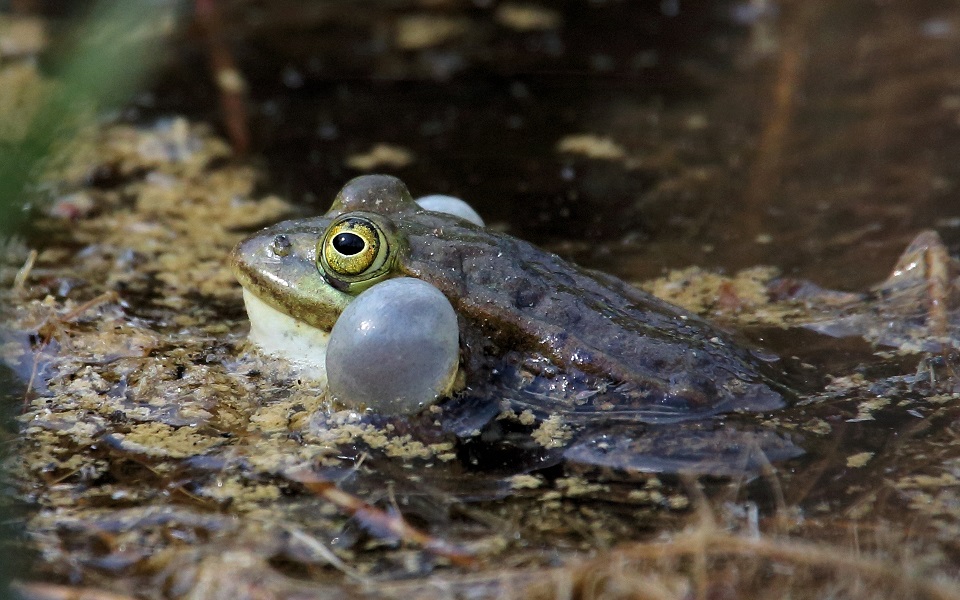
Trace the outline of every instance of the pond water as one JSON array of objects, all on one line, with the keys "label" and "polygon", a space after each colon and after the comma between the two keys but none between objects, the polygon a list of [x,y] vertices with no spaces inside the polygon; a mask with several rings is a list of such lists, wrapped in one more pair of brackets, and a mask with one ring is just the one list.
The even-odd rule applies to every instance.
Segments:
[{"label": "pond water", "polygon": [[[603,581],[649,585],[649,571],[666,581],[662,597],[793,596],[814,597],[835,589],[841,597],[958,597],[936,577],[957,577],[960,524],[960,415],[955,350],[957,292],[951,278],[944,298],[949,339],[940,353],[898,353],[858,337],[831,338],[763,314],[784,299],[808,321],[838,308],[794,291],[809,281],[825,289],[862,293],[886,280],[905,247],[923,230],[936,229],[951,256],[960,252],[960,8],[953,2],[577,2],[530,4],[449,1],[309,3],[219,2],[219,31],[249,86],[249,154],[240,160],[212,151],[211,171],[241,198],[271,194],[289,201],[294,215],[322,214],[345,180],[367,171],[401,176],[414,194],[447,193],[467,199],[491,226],[638,285],[661,277],[712,290],[714,301],[702,305],[679,293],[675,298],[785,358],[802,393],[789,408],[762,418],[731,416],[726,426],[785,431],[806,453],[741,486],[714,482],[706,507],[731,529],[823,545],[823,556],[861,551],[869,558],[815,581],[821,565],[807,555],[761,549],[748,570],[734,558],[712,558],[705,579],[678,554],[667,566],[629,555],[636,573],[609,575]],[[202,288],[165,303],[155,298],[179,263],[147,262],[151,282],[124,281],[127,305],[98,314],[129,339],[111,362],[155,355],[184,382],[150,379],[131,367],[99,372],[91,361],[54,384],[76,391],[81,379],[105,399],[99,440],[75,450],[83,459],[19,474],[24,496],[41,515],[27,523],[40,554],[34,576],[148,597],[203,597],[205,588],[227,596],[259,576],[276,597],[357,594],[408,595],[443,588],[479,596],[513,593],[566,569],[574,587],[588,584],[572,564],[627,542],[640,544],[698,521],[703,511],[689,481],[627,480],[587,469],[507,480],[499,473],[475,473],[459,459],[411,477],[403,464],[358,452],[326,462],[324,474],[357,499],[402,515],[443,542],[468,547],[482,566],[457,572],[455,551],[411,551],[411,539],[379,521],[344,518],[358,509],[331,497],[315,480],[275,482],[280,463],[256,463],[269,444],[305,459],[303,445],[330,443],[304,415],[302,390],[276,392],[273,380],[208,374],[210,364],[233,370],[245,327],[237,294]],[[207,61],[208,38],[185,25],[173,33],[155,81],[124,114],[141,125],[177,114],[227,130]],[[168,225],[166,210],[133,200],[133,215],[80,232],[74,243],[110,246],[108,227],[171,227],[189,238],[197,225]],[[93,183],[116,196],[103,212],[125,215],[137,169]],[[178,442],[204,450],[192,453],[165,441],[160,455],[130,422],[196,433]],[[773,267],[762,279],[764,299],[750,304],[745,280],[703,281],[760,266]],[[908,556],[921,556],[895,586],[876,573]],[[148,384],[159,398],[190,397],[194,403],[147,405],[136,395]],[[889,315],[870,297],[866,310],[894,328],[916,314]],[[254,163],[257,175],[220,175],[219,164]],[[89,272],[126,260],[94,248]],[[223,239],[192,255],[214,270]],[[35,427],[66,430],[66,418],[37,413]],[[250,231],[264,220],[230,216],[228,232]],[[207,385],[238,400],[205,404]],[[76,340],[97,330],[96,322],[78,323]],[[37,465],[40,437],[24,442]],[[236,575],[235,587],[212,583],[224,573]],[[229,442],[217,452],[209,429]],[[285,210],[260,207],[264,219]],[[7,400],[24,404],[23,388]],[[88,341],[77,352],[101,352]],[[73,410],[97,412],[78,400]]]},{"label": "pond water", "polygon": [[[345,159],[383,144],[403,147],[413,155],[402,169],[383,162],[378,169],[402,176],[414,192],[460,194],[513,233],[629,279],[693,264],[732,270],[767,263],[835,288],[858,289],[880,281],[917,230],[937,227],[950,243],[957,239],[957,210],[951,199],[958,168],[950,158],[956,149],[956,96],[949,76],[954,38],[951,3],[933,1],[880,7],[867,1],[799,8],[775,3],[713,3],[665,16],[658,3],[567,3],[562,10],[549,9],[545,29],[519,30],[500,12],[463,5],[417,9],[404,4],[365,4],[346,15],[332,2],[297,21],[295,3],[266,10],[241,4],[225,16],[225,28],[251,90],[253,149],[266,163],[267,186],[314,212],[322,212],[343,180],[358,173]],[[200,65],[202,45],[182,46],[152,101],[155,111],[216,116],[216,94]],[[604,160],[556,150],[565,137],[588,133],[616,144]],[[408,29],[420,32],[401,49],[394,42]]]}]

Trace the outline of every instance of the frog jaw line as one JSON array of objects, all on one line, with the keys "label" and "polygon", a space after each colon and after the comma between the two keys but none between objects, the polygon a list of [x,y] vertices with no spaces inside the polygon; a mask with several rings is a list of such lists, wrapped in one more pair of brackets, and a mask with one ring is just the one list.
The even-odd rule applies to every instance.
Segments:
[{"label": "frog jaw line", "polygon": [[330,332],[314,327],[285,314],[269,305],[244,287],[243,297],[250,325],[249,340],[258,347],[263,354],[288,361],[302,376],[326,385],[326,354]]}]

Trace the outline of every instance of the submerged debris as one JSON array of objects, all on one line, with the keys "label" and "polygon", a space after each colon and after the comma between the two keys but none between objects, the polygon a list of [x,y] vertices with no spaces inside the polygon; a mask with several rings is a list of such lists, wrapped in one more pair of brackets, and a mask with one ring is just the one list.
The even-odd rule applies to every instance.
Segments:
[{"label": "submerged debris", "polygon": [[729,278],[694,267],[669,273],[664,277],[642,284],[648,291],[697,312],[748,326],[802,327],[834,337],[860,336],[872,344],[894,348],[903,353],[939,352],[947,348],[960,348],[960,261],[951,256],[935,231],[922,231],[909,245],[898,260],[889,277],[866,293],[849,293],[825,289],[809,281],[778,277],[778,270],[768,267],[750,268]]},{"label": "submerged debris", "polygon": [[[696,425],[679,437],[670,427],[635,428],[635,436],[572,441],[570,424],[558,417],[541,420],[530,410],[506,411],[498,421],[519,445],[539,449],[526,466],[501,448],[501,471],[472,468],[472,458],[489,450],[479,438],[469,449],[398,423],[374,424],[348,411],[334,412],[322,392],[296,381],[282,366],[248,351],[240,291],[222,262],[232,246],[252,229],[283,218],[292,208],[280,198],[252,199],[256,172],[223,160],[229,149],[202,127],[172,118],[148,127],[110,126],[99,133],[63,168],[60,190],[89,199],[89,211],[51,213],[37,226],[52,235],[33,255],[21,242],[6,243],[3,302],[7,315],[0,353],[26,382],[17,462],[7,465],[34,510],[26,526],[30,542],[42,555],[37,577],[83,583],[91,594],[136,595],[143,589],[162,589],[175,596],[222,597],[246,593],[255,584],[274,593],[323,597],[354,592],[388,597],[425,589],[425,580],[496,597],[543,581],[551,564],[646,537],[652,522],[658,531],[675,526],[692,504],[682,480],[656,475],[666,464],[691,466],[709,454],[717,457],[706,471],[722,476],[731,461],[754,464],[762,476],[749,485],[783,500],[769,461],[797,455],[798,447],[780,433],[784,429],[829,439],[842,423],[856,425],[886,418],[890,411],[915,411],[941,420],[954,409],[955,399],[946,389],[928,390],[930,373],[946,368],[937,364],[881,388],[870,378],[841,377],[793,416],[738,418],[713,422],[724,438]],[[702,312],[753,322],[778,315],[801,322],[806,309],[800,300],[770,300],[771,271],[759,269],[728,279],[689,270],[650,284],[660,295],[687,294]],[[918,508],[926,497],[946,511],[954,486],[942,470],[929,469],[896,479],[898,487]],[[869,475],[890,459],[872,447],[838,456],[837,464]],[[694,589],[677,567],[663,575],[665,598]],[[61,594],[70,589],[23,584],[24,595]],[[877,395],[914,394],[915,403],[875,402]],[[808,412],[829,398],[843,416]],[[570,468],[559,464],[563,452],[589,456]],[[730,494],[740,498],[749,482],[733,481]],[[680,535],[675,556],[685,556],[686,538]],[[440,571],[467,567],[480,573]]]},{"label": "submerged debris", "polygon": [[859,335],[878,345],[895,347],[904,352],[939,351],[945,347],[960,347],[960,261],[950,256],[936,231],[924,231],[917,235],[900,257],[888,278],[872,289],[870,294],[837,307],[825,318],[821,316],[814,318],[805,326],[816,331],[837,337]]},{"label": "submerged debris", "polygon": [[[21,276],[16,290],[5,288],[2,356],[26,381],[17,461],[8,465],[35,510],[26,526],[33,545],[51,559],[37,567],[44,577],[94,582],[90,574],[107,565],[117,580],[113,593],[132,593],[144,586],[190,590],[225,590],[232,583],[221,579],[229,555],[255,572],[276,555],[297,568],[316,562],[361,577],[423,575],[444,564],[466,566],[527,541],[513,532],[527,527],[563,529],[566,520],[584,518],[566,501],[600,491],[588,484],[573,486],[542,480],[543,493],[555,494],[548,509],[530,518],[524,496],[542,492],[528,485],[512,489],[509,475],[468,471],[450,439],[424,437],[401,427],[374,425],[349,412],[332,412],[322,392],[298,383],[284,367],[248,351],[240,291],[223,263],[231,247],[250,230],[282,218],[291,208],[279,198],[251,199],[256,173],[222,160],[228,148],[201,127],[173,118],[148,127],[112,126],[95,135],[64,169],[61,187],[83,193],[94,207],[78,214],[51,213],[38,227],[56,233]],[[496,500],[515,493],[519,502],[496,507],[499,517],[458,508],[465,499]],[[566,441],[567,427],[560,420],[535,432],[547,446]],[[632,530],[636,512],[605,517],[608,527]],[[20,243],[10,243],[7,262],[16,265],[29,254]],[[505,531],[488,523],[504,518],[516,523]],[[593,544],[610,538],[600,526]],[[632,503],[640,513],[651,504],[645,500]],[[303,539],[314,540],[311,552],[303,551]],[[291,479],[290,473],[310,473],[310,478]],[[92,173],[97,186],[82,186]]]}]

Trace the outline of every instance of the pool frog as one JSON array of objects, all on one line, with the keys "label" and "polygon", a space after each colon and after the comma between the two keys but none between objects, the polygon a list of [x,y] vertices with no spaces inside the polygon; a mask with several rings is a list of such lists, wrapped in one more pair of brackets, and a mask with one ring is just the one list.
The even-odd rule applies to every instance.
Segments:
[{"label": "pool frog", "polygon": [[[580,267],[520,239],[483,227],[477,219],[423,208],[398,178],[369,174],[347,182],[323,216],[276,223],[241,242],[232,253],[232,266],[241,286],[251,322],[251,339],[266,352],[286,358],[317,379],[327,379],[327,346],[342,337],[349,356],[340,358],[337,369],[357,368],[354,379],[369,378],[374,394],[362,399],[340,398],[346,405],[387,414],[414,414],[443,399],[488,396],[494,405],[509,400],[521,409],[527,405],[536,415],[564,414],[589,418],[624,418],[654,423],[682,421],[735,410],[764,411],[783,405],[782,389],[775,382],[770,365],[708,322],[610,275]],[[352,304],[385,289],[398,277],[436,293],[447,321],[455,320],[454,343],[404,346],[394,335],[380,345],[375,339],[357,352],[357,367],[349,366],[353,340],[378,328],[403,327],[417,302],[390,314],[392,298],[405,298],[405,285],[353,318],[349,331],[338,334],[334,327]],[[378,383],[417,376],[417,355],[445,354],[438,383],[425,398],[377,398]]]}]

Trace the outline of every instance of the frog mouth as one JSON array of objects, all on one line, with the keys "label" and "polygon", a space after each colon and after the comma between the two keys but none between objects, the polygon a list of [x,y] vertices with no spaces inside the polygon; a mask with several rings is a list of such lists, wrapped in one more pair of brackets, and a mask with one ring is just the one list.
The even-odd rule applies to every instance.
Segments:
[{"label": "frog mouth", "polygon": [[325,385],[327,380],[326,365],[326,355],[330,332],[294,318],[273,307],[250,291],[244,288],[243,297],[250,325],[249,339],[266,355],[287,360],[297,371],[300,376]]}]

